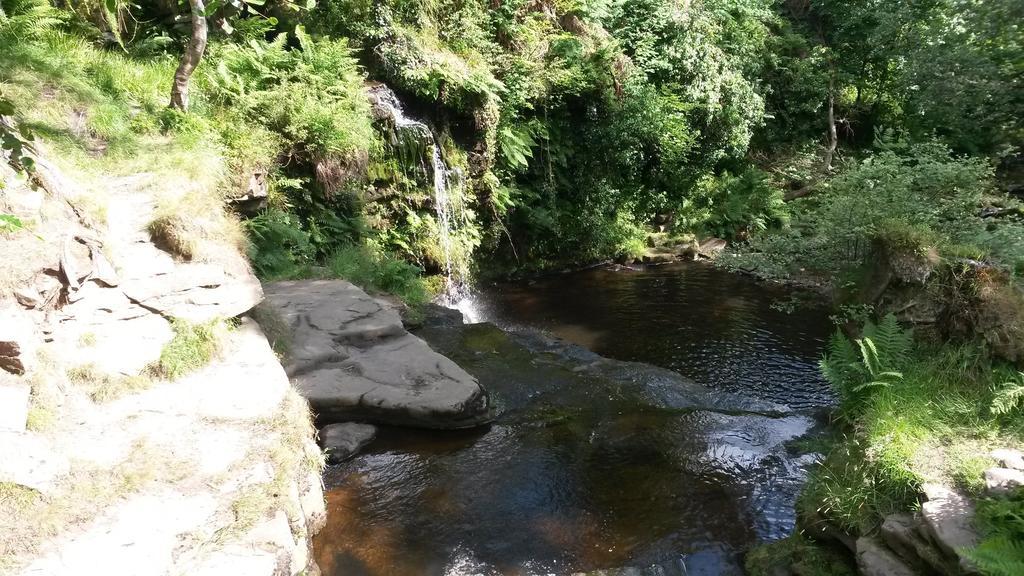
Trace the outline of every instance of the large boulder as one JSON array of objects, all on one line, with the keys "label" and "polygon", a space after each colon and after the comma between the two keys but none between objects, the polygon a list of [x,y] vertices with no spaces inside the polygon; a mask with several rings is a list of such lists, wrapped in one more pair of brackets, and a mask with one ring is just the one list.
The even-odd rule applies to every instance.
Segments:
[{"label": "large boulder", "polygon": [[351,420],[445,429],[470,427],[488,421],[491,416],[489,397],[475,379],[450,360],[433,351],[427,344],[405,330],[398,311],[391,303],[370,296],[356,286],[341,280],[308,280],[272,283],[265,288],[268,303],[283,317],[291,332],[290,352],[286,362],[286,370],[320,419],[333,422]]}]

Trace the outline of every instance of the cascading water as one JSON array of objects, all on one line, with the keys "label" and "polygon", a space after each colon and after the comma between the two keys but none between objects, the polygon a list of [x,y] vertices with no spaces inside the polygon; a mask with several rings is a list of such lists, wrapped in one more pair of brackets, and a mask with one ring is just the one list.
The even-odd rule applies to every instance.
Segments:
[{"label": "cascading water", "polygon": [[370,94],[375,99],[378,109],[384,112],[393,122],[397,147],[404,160],[419,162],[424,173],[429,173],[425,162],[427,147],[431,158],[429,169],[433,181],[434,203],[442,260],[442,271],[445,276],[445,290],[441,297],[445,306],[455,306],[469,294],[461,266],[456,262],[455,237],[459,228],[468,222],[467,208],[460,195],[451,193],[463,185],[462,173],[457,169],[450,169],[445,162],[439,145],[431,129],[423,122],[406,116],[397,95],[386,85],[379,84],[370,88]]}]

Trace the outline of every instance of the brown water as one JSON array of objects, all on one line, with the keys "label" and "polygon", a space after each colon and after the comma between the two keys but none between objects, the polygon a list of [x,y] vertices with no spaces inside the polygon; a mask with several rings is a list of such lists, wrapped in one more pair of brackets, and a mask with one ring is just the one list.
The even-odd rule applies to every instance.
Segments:
[{"label": "brown water", "polygon": [[[464,432],[385,430],[368,452],[327,472],[329,524],[315,542],[317,560],[327,576],[378,575],[559,574],[629,567],[650,575],[738,574],[742,552],[753,543],[786,535],[794,525],[793,503],[810,457],[794,456],[784,443],[807,433],[815,423],[808,413],[832,401],[815,367],[830,326],[825,308],[803,308],[791,315],[772,307],[790,294],[705,266],[680,264],[639,272],[598,269],[526,283],[492,287],[464,307],[472,317],[521,331],[508,333],[490,324],[459,325],[434,323],[418,334],[474,375],[490,390],[500,412],[497,421],[487,428]],[[540,329],[569,341],[552,340],[524,328]],[[613,360],[606,360],[570,342],[583,345]]]}]

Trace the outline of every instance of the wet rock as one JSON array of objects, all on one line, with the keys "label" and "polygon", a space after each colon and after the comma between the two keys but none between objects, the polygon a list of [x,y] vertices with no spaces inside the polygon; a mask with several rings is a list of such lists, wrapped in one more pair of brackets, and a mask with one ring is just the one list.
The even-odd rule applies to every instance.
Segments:
[{"label": "wet rock", "polygon": [[998,462],[1001,467],[1016,470],[1024,470],[1024,458],[1020,451],[1011,449],[996,449],[991,452],[990,456]]},{"label": "wet rock", "polygon": [[373,298],[350,283],[339,280],[312,280],[274,283],[266,287],[267,301],[290,326],[292,339],[287,371],[319,417],[331,421],[354,420],[435,428],[462,428],[481,424],[491,418],[489,397],[475,379],[450,360],[433,351],[425,342],[407,332],[395,307],[384,301]]},{"label": "wet rock", "polygon": [[0,309],[0,369],[20,376],[30,369],[35,358],[35,352],[38,345],[35,324],[24,311],[14,308]]},{"label": "wet rock", "polygon": [[26,426],[30,399],[30,386],[26,384],[17,382],[5,382],[0,377],[0,431],[19,432],[24,431]]},{"label": "wet rock", "polygon": [[979,541],[978,535],[972,525],[974,514],[974,507],[967,498],[941,485],[926,482],[922,487],[927,499],[922,505],[921,509],[928,535],[948,557],[958,557],[958,550],[975,546]]},{"label": "wet rock", "polygon": [[352,457],[375,438],[377,433],[377,428],[373,425],[349,422],[345,423],[331,424],[323,428],[320,432],[320,441],[326,455],[327,462],[331,464],[337,464]]},{"label": "wet rock", "polygon": [[984,479],[986,487],[986,492],[991,495],[998,496],[1007,495],[1024,485],[1024,471],[1007,468],[989,468],[984,473]]},{"label": "wet rock", "polygon": [[916,572],[912,569],[878,539],[871,537],[860,537],[856,543],[856,555],[859,572],[862,576],[915,576]]}]

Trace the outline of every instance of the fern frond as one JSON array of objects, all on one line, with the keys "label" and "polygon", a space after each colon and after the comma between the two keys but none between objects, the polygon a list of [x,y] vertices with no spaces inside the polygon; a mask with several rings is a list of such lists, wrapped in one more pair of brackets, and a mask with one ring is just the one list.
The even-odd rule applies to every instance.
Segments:
[{"label": "fern frond", "polygon": [[1020,377],[1017,382],[1007,382],[997,391],[990,405],[990,412],[995,415],[1004,415],[1013,411],[1024,404],[1024,373],[1021,373]]},{"label": "fern frond", "polygon": [[1017,576],[1024,573],[1024,541],[1013,539],[1003,536],[996,536],[985,539],[978,547],[964,551],[965,556],[973,562],[981,573],[992,576]]}]

